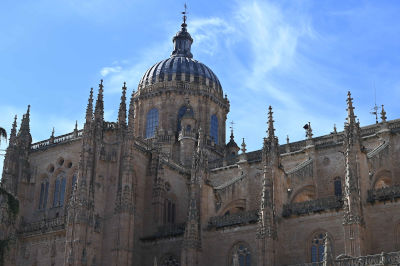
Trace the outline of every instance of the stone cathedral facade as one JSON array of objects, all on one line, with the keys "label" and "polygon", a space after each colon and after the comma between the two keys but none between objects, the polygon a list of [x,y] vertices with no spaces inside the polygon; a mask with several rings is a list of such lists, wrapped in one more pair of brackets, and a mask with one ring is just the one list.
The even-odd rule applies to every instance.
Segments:
[{"label": "stone cathedral facade", "polygon": [[67,134],[32,143],[29,107],[18,129],[15,118],[6,153],[0,191],[0,258],[3,265],[28,265],[103,266],[114,265],[145,266],[223,266],[309,265],[400,265],[400,255],[400,195],[400,120],[387,121],[384,108],[379,123],[360,128],[350,91],[347,96],[347,116],[343,133],[334,131],[328,135],[313,138],[311,125],[306,126],[306,139],[296,142],[279,145],[275,132],[272,108],[268,109],[268,126],[261,150],[247,152],[244,140],[239,148],[232,131],[229,141],[225,139],[226,120],[230,105],[217,77],[208,67],[193,58],[191,51],[192,40],[184,20],[180,31],[173,38],[173,51],[170,57],[153,65],[143,76],[136,91],[127,99],[127,86],[123,84],[117,122],[104,121],[102,81],[97,93],[90,91],[84,127]]}]

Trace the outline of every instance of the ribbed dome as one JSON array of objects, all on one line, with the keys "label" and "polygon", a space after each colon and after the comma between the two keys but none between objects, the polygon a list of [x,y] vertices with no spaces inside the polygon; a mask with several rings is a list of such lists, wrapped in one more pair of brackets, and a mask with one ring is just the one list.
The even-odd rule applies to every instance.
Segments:
[{"label": "ribbed dome", "polygon": [[216,89],[216,91],[222,95],[222,89],[219,81],[217,77],[212,70],[202,63],[198,61],[188,57],[182,56],[171,56],[171,58],[158,62],[148,69],[141,80],[139,84],[139,88],[152,84],[158,83],[159,82],[175,80],[176,81],[188,81],[201,82],[206,85],[212,88]]},{"label": "ribbed dome", "polygon": [[203,84],[215,89],[218,94],[222,96],[223,94],[220,82],[217,77],[210,68],[198,61],[192,58],[191,47],[193,40],[187,30],[186,26],[186,16],[184,16],[184,22],[181,26],[181,30],[173,37],[174,49],[169,59],[166,59],[155,64],[146,71],[139,84],[139,90],[147,86],[161,82],[168,81],[183,81]]}]

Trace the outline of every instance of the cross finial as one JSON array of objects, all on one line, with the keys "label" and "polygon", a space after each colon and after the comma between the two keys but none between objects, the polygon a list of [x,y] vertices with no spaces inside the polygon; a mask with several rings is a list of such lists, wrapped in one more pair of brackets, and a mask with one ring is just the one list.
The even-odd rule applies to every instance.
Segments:
[{"label": "cross finial", "polygon": [[188,14],[187,10],[187,6],[185,2],[184,7],[184,11],[182,12],[183,16],[183,24],[186,24],[187,15],[186,17],[187,13]]},{"label": "cross finial", "polygon": [[234,125],[235,124],[232,120],[230,123],[231,134],[230,138],[233,139],[234,137],[233,133]]}]

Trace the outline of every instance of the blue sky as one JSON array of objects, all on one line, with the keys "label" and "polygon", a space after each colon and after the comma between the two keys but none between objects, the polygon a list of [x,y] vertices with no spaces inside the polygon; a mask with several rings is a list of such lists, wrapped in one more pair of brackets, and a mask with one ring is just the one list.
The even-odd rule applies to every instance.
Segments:
[{"label": "blue sky", "polygon": [[[249,150],[259,149],[265,135],[268,105],[273,105],[276,133],[283,144],[287,134],[292,141],[304,139],[303,125],[310,120],[315,136],[329,134],[335,123],[341,131],[346,115],[346,94],[348,90],[352,92],[358,117],[362,125],[374,123],[374,117],[369,113],[374,104],[374,85],[376,89],[377,104],[385,104],[388,119],[400,118],[400,76],[400,2],[394,1],[216,1],[187,1],[189,9],[188,29],[194,40],[192,48],[194,58],[208,65],[218,76],[231,104],[228,121],[235,121],[235,136],[238,143],[244,136]],[[57,0],[14,1],[2,0],[0,6],[0,125],[9,131],[15,113],[19,122],[27,105],[31,105],[31,129],[33,140],[38,141],[48,138],[53,127],[57,136],[72,131],[76,120],[82,129],[89,88],[96,87],[102,77],[105,81],[105,116],[108,121],[116,121],[122,83],[126,81],[130,92],[135,89],[142,75],[152,64],[170,56],[172,49],[172,36],[180,29],[183,1],[155,1]]]}]

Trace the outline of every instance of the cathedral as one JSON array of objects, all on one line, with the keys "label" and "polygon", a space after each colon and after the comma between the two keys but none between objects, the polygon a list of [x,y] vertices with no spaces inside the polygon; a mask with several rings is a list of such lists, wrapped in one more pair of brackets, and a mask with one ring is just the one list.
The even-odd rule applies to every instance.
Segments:
[{"label": "cathedral", "polygon": [[275,131],[272,106],[267,109],[266,120],[268,124],[261,149],[247,152],[244,139],[236,142],[233,132],[226,141],[226,121],[230,105],[219,80],[210,68],[193,58],[191,47],[193,40],[187,29],[185,16],[180,30],[173,38],[173,50],[170,57],[155,64],[147,70],[130,97],[123,83],[117,122],[104,121],[103,81],[96,91],[90,90],[83,129],[76,128],[69,133],[32,143],[29,105],[18,128],[15,117],[6,152],[0,190],[0,265],[132,266],[227,266],[310,265],[400,265],[400,195],[400,119],[388,121],[383,107],[377,124],[360,126],[351,94],[343,95],[343,109],[347,110],[344,131],[314,137],[310,123],[305,126],[306,135],[304,140],[279,144]]}]

